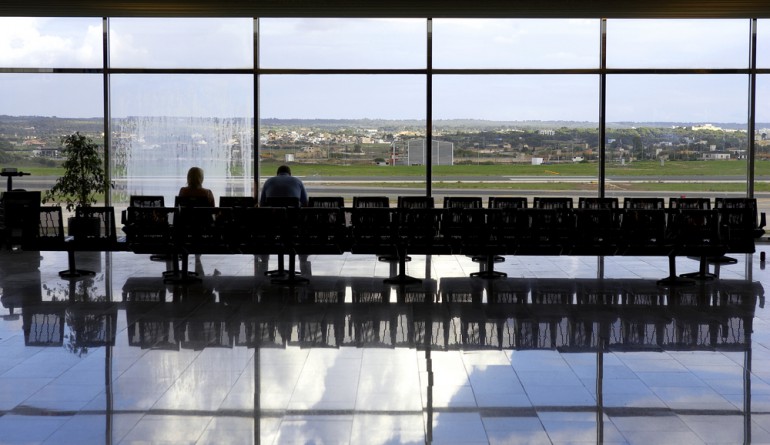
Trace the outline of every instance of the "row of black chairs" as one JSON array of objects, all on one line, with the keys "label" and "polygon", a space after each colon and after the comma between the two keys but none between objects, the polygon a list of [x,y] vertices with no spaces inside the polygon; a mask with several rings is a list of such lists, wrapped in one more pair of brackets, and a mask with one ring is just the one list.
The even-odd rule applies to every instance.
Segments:
[{"label": "row of black chairs", "polygon": [[[750,253],[754,251],[755,236],[762,230],[757,223],[756,204],[752,199],[708,209],[680,206],[665,208],[493,208],[451,207],[440,209],[429,207],[346,207],[333,206],[296,208],[286,207],[129,207],[125,229],[129,249],[138,253],[181,253],[185,255],[211,253],[272,254],[339,254],[345,252],[375,254],[389,253],[399,260],[399,274],[389,280],[399,283],[420,281],[405,274],[405,261],[409,254],[461,254],[485,258],[485,268],[474,275],[491,278],[505,275],[494,271],[494,256],[501,255],[641,255],[668,256],[671,260],[669,283],[677,282],[674,260],[676,256],[712,257],[730,253]],[[297,279],[292,260],[288,280]]]}]

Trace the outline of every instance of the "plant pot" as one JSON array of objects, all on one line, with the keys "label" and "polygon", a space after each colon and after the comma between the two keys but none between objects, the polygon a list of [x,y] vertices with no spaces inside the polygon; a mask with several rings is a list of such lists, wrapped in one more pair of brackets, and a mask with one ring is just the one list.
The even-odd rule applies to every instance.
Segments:
[{"label": "plant pot", "polygon": [[68,225],[69,227],[68,234],[76,239],[93,239],[101,237],[101,230],[100,219],[97,217],[70,217],[68,220]]}]

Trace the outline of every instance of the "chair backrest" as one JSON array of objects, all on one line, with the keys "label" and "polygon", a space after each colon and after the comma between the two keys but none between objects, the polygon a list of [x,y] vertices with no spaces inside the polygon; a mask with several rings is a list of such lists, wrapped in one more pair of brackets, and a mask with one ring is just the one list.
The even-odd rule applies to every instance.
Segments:
[{"label": "chair backrest", "polygon": [[129,201],[129,207],[164,207],[165,203],[164,196],[156,195],[131,195]]},{"label": "chair backrest", "polygon": [[177,207],[129,207],[127,210],[127,222],[123,229],[127,236],[127,242],[137,244],[162,244],[170,242],[172,234],[171,227],[179,210]]},{"label": "chair backrest", "polygon": [[596,197],[594,198],[584,197],[580,197],[578,203],[578,208],[583,209],[617,209],[619,205],[618,199],[609,197],[601,198]]},{"label": "chair backrest", "polygon": [[488,197],[488,208],[493,209],[511,209],[528,208],[527,199],[524,197]]},{"label": "chair backrest", "polygon": [[207,198],[203,197],[196,196],[184,197],[176,196],[174,206],[177,207],[212,207]]},{"label": "chair backrest", "polygon": [[434,201],[433,197],[421,196],[399,196],[397,205],[399,208],[412,209],[425,209],[434,208]]},{"label": "chair backrest", "polygon": [[38,221],[41,198],[41,193],[38,191],[21,191],[16,190],[3,193],[4,222],[11,241],[20,241],[23,243],[31,241],[37,236],[36,226]]},{"label": "chair backrest", "polygon": [[483,202],[481,197],[444,197],[443,206],[446,209],[477,209],[483,207]]},{"label": "chair backrest", "polygon": [[300,199],[295,197],[267,197],[264,201],[260,203],[260,207],[273,207],[294,208],[298,208],[301,206]]},{"label": "chair backrest", "polygon": [[665,209],[665,203],[664,198],[633,198],[625,197],[623,203],[623,208],[626,209],[646,210]]},{"label": "chair backrest", "polygon": [[251,208],[239,208],[233,209],[235,214],[234,220],[241,229],[237,235],[240,242],[246,246],[247,252],[252,251],[263,253],[270,253],[269,251],[282,243],[283,239],[290,227],[287,208],[281,207],[253,207]]},{"label": "chair backrest", "polygon": [[230,224],[233,220],[232,215],[232,208],[201,207],[180,207],[174,221],[174,232],[175,242],[199,245],[203,243],[210,245],[215,244],[220,244],[228,240],[230,236],[237,236],[230,230]]},{"label": "chair backrest", "polygon": [[76,218],[84,218],[98,220],[99,229],[98,233],[89,234],[81,233],[75,235],[76,237],[83,235],[86,240],[97,241],[115,242],[117,238],[114,211],[113,206],[93,206],[89,207],[78,207],[75,214]]},{"label": "chair backrest", "polygon": [[569,209],[573,208],[573,201],[571,197],[535,197],[533,203],[533,208],[540,209]]},{"label": "chair backrest", "polygon": [[345,234],[345,215],[342,208],[328,207],[306,207],[298,210],[297,217],[297,243],[337,243],[341,241],[341,237]]},{"label": "chair backrest", "polygon": [[254,207],[256,204],[256,198],[249,196],[219,196],[219,207],[228,207],[232,208],[241,207]]},{"label": "chair backrest", "polygon": [[353,196],[353,208],[388,208],[390,205],[389,201],[389,197],[385,196]]},{"label": "chair backrest", "polygon": [[707,210],[711,209],[711,204],[709,198],[676,198],[673,197],[669,199],[669,209],[694,209]]},{"label": "chair backrest", "polygon": [[314,196],[308,198],[308,207],[313,208],[344,208],[344,198],[340,196],[338,197],[320,197]]},{"label": "chair backrest", "polygon": [[[35,249],[45,250],[47,247],[56,246],[62,244],[65,238],[64,233],[62,210],[60,206],[55,206],[51,207],[40,207],[39,212],[39,218],[38,235],[35,241],[36,245]],[[26,249],[30,248],[22,246]]]}]

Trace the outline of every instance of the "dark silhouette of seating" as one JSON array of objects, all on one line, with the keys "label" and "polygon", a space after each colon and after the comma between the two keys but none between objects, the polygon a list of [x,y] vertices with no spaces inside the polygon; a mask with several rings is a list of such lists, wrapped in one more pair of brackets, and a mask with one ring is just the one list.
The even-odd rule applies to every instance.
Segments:
[{"label": "dark silhouette of seating", "polygon": [[489,197],[487,207],[491,209],[495,209],[512,208],[516,209],[521,208],[527,208],[528,206],[527,199],[523,197]]},{"label": "dark silhouette of seating", "polygon": [[580,197],[578,201],[578,209],[619,209],[618,199],[613,197]]},{"label": "dark silhouette of seating", "polygon": [[252,196],[220,196],[218,205],[221,207],[239,208],[246,207],[255,207],[257,203],[257,199]]},{"label": "dark silhouette of seating", "polygon": [[315,208],[344,208],[344,198],[340,196],[328,197],[324,197],[312,196],[308,198],[308,207]]},{"label": "dark silhouette of seating", "polygon": [[533,208],[538,209],[573,209],[573,199],[569,197],[535,197],[533,201]]}]

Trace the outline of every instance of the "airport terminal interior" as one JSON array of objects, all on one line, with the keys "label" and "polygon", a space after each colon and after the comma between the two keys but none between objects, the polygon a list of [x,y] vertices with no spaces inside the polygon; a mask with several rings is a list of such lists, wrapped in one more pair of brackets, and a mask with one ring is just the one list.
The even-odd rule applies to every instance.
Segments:
[{"label": "airport terminal interior", "polygon": [[[727,253],[730,260],[680,255],[673,262],[677,273],[696,273],[688,284],[664,282],[673,269],[667,254],[546,254],[529,244],[527,253],[477,258],[463,252],[415,252],[402,264],[377,252],[312,253],[298,258],[237,252],[184,255],[182,273],[178,253],[104,249],[33,249],[9,238],[0,249],[0,445],[415,444],[770,444],[770,309],[766,308],[768,237],[757,236],[755,247]],[[388,195],[393,209],[400,195],[435,197],[438,209],[446,196],[552,197],[651,197],[750,198],[759,214],[770,212],[770,11],[767,1],[575,2],[571,0],[483,2],[305,0],[112,2],[8,1],[0,3],[0,165],[9,190],[45,192],[59,173],[58,138],[76,122],[103,147],[107,177],[114,184],[97,202],[113,208],[120,238],[121,216],[133,195],[160,195],[170,205],[190,166],[202,166],[215,197],[259,196],[260,186],[281,163],[289,163],[313,196],[343,196],[347,207],[355,196]],[[294,263],[301,280],[274,273]],[[580,241],[572,227],[569,244]]]}]

